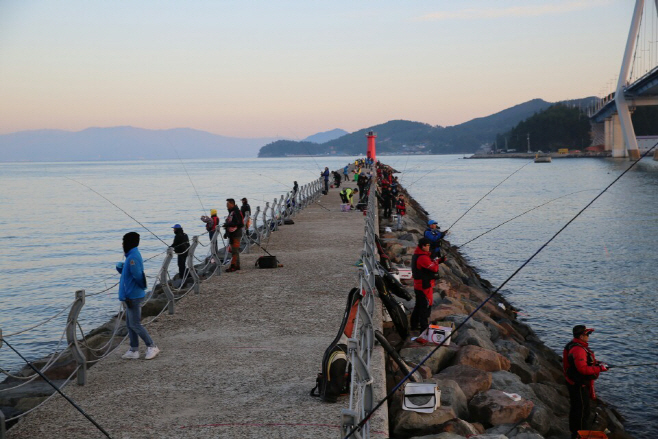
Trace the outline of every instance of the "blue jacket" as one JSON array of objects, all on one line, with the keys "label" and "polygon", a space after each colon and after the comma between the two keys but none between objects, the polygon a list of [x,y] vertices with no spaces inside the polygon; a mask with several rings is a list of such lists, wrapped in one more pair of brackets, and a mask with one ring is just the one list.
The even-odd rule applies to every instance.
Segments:
[{"label": "blue jacket", "polygon": [[424,237],[430,240],[432,245],[432,247],[437,247],[441,239],[445,236],[445,232],[443,232],[437,229],[427,229],[424,233]]},{"label": "blue jacket", "polygon": [[329,176],[330,174],[328,169],[324,171],[323,170],[322,176],[324,176],[324,180],[327,181],[329,180]]},{"label": "blue jacket", "polygon": [[145,281],[142,256],[136,246],[126,254],[125,262],[121,270],[117,266],[117,271],[121,274],[119,288],[119,300],[124,301],[127,299],[136,299],[145,297],[145,291],[146,285]]}]

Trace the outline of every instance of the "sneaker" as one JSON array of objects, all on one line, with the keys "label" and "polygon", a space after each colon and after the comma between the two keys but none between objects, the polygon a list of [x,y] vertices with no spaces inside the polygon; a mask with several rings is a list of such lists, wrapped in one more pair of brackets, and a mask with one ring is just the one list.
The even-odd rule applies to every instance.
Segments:
[{"label": "sneaker", "polygon": [[150,360],[154,358],[158,355],[160,351],[158,347],[156,346],[152,346],[154,347],[148,347],[146,353],[145,358],[146,360]]},{"label": "sneaker", "polygon": [[140,356],[139,351],[135,351],[129,350],[120,358],[127,359],[139,359]]}]

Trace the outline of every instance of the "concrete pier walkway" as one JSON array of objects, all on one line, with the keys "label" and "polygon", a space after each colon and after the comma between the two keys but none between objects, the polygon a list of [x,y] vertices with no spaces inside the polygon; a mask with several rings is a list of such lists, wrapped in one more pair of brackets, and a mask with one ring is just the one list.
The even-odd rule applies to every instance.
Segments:
[{"label": "concrete pier walkway", "polygon": [[[319,200],[330,212],[315,203],[297,215],[294,225],[283,226],[264,244],[284,267],[272,270],[256,269],[253,262],[264,252],[254,245],[251,254],[241,256],[242,271],[223,274],[202,285],[200,295],[190,294],[177,305],[175,316],[164,315],[148,328],[162,353],[153,361],[120,359],[127,348],[127,342],[108,358],[90,370],[87,385],[81,387],[71,384],[63,390],[115,438],[335,438],[339,436],[340,409],[347,407],[348,401],[343,398],[336,404],[328,404],[310,396],[324,351],[338,331],[349,289],[359,284],[356,264],[363,246],[364,218],[361,212],[341,213],[337,190],[333,189]],[[29,415],[7,433],[9,438],[104,438],[95,427],[58,395],[36,412]]]}]

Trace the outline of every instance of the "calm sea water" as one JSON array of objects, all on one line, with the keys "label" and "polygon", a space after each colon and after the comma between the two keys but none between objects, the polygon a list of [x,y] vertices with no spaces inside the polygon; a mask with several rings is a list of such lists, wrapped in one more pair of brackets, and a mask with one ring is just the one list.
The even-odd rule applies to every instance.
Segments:
[{"label": "calm sea water", "polygon": [[[45,320],[70,303],[77,288],[94,294],[119,280],[113,265],[122,258],[121,236],[134,229],[142,235],[141,251],[145,258],[166,250],[163,244],[108,202],[66,177],[83,182],[109,198],[167,242],[172,242],[171,225],[181,223],[190,236],[206,231],[198,216],[213,207],[223,214],[226,197],[249,198],[252,210],[288,190],[295,179],[302,185],[319,175],[320,167],[341,168],[350,158],[319,158],[204,160],[183,161],[201,198],[200,203],[180,161],[0,164],[1,194],[0,224],[5,232],[0,260],[0,281],[4,287],[0,300],[0,327],[7,335]],[[658,162],[645,159],[607,192],[528,265],[505,287],[505,297],[530,316],[524,317],[548,345],[559,352],[570,339],[571,326],[582,323],[597,328],[590,342],[600,359],[611,364],[658,362],[657,298],[655,260],[658,241]],[[464,246],[462,251],[494,286],[501,283],[579,210],[629,165],[626,160],[566,159],[547,164],[529,164],[494,191],[454,226],[448,239],[456,246],[507,220],[549,200],[579,191],[531,212]],[[520,159],[464,160],[459,156],[379,157],[402,172],[402,183],[445,229],[495,185],[524,164]],[[619,408],[628,419],[628,428],[639,438],[658,438],[657,368],[613,369],[597,381],[598,394]],[[31,332],[9,338],[31,359],[52,351],[63,332],[67,313]],[[85,332],[104,322],[119,309],[114,289],[88,299],[81,316]],[[21,363],[5,346],[0,351],[0,367],[16,369]],[[163,258],[159,256],[146,264],[147,275],[156,275]]]}]

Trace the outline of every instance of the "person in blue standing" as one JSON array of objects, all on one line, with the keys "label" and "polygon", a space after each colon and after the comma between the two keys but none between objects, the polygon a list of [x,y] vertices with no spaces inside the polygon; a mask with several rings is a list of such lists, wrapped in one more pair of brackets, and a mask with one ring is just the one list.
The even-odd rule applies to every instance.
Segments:
[{"label": "person in blue standing", "polygon": [[329,177],[330,173],[328,167],[325,167],[325,170],[320,174],[324,177],[325,193],[325,194],[328,193],[329,185]]},{"label": "person in blue standing", "polygon": [[430,246],[431,258],[433,259],[441,256],[441,252],[440,245],[442,239],[446,236],[447,232],[442,232],[439,227],[437,221],[431,219],[428,223],[428,227],[424,233],[424,237],[430,241]]},{"label": "person in blue standing", "polygon": [[145,359],[149,360],[155,358],[160,351],[153,341],[145,327],[141,323],[141,306],[145,296],[146,278],[143,267],[143,260],[138,248],[140,236],[137,232],[129,232],[123,236],[123,248],[125,256],[125,261],[116,264],[116,269],[121,274],[119,286],[118,298],[124,304],[126,316],[126,322],[130,343],[130,348],[121,358],[126,359],[139,359],[139,338],[143,340],[147,347]]},{"label": "person in blue standing", "polygon": [[349,164],[343,168],[344,181],[347,182],[349,179]]}]

